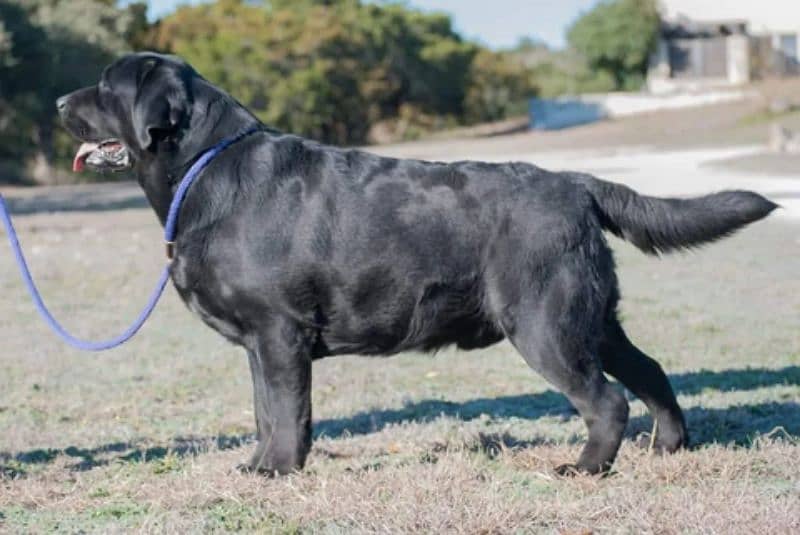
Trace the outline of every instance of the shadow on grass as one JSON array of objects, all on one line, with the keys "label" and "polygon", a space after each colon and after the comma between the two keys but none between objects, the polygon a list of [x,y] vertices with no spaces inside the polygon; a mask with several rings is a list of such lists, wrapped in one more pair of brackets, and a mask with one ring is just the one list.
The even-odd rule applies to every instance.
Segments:
[{"label": "shadow on grass", "polygon": [[347,417],[322,420],[314,424],[314,437],[339,438],[343,436],[368,434],[379,431],[389,426],[405,422],[426,423],[443,416],[468,421],[483,417],[492,419],[519,418],[533,420],[546,416],[570,416],[575,413],[563,394],[548,390],[540,393],[528,395],[505,396],[494,398],[482,398],[461,402],[450,402],[442,400],[424,400],[407,404],[403,408],[365,411]]},{"label": "shadow on grass", "polygon": [[79,448],[71,446],[64,449],[37,449],[15,454],[0,452],[0,476],[13,477],[24,476],[33,465],[49,464],[61,455],[76,459],[75,463],[70,465],[70,470],[83,471],[115,463],[151,462],[159,460],[171,455],[179,457],[194,456],[212,449],[223,450],[237,448],[253,441],[255,436],[249,434],[233,435],[222,435],[211,438],[176,438],[167,446],[142,447],[134,442],[116,442],[93,448]]},{"label": "shadow on grass", "polygon": [[676,393],[691,395],[700,393],[706,390],[729,391],[741,391],[780,385],[800,385],[800,366],[788,366],[780,369],[758,368],[750,368],[719,371],[702,370],[679,374],[670,375],[670,381]]},{"label": "shadow on grass", "polygon": [[[780,436],[790,436],[800,442],[800,403],[793,402],[769,402],[710,409],[701,407],[692,407],[683,411],[688,425],[691,446],[696,447],[711,444],[731,444],[744,447],[751,446],[756,436],[776,433]],[[648,416],[632,417],[625,436],[634,437],[643,432],[650,432],[652,428],[652,419]]]},{"label": "shadow on grass", "polygon": [[[314,431],[315,437],[338,438],[342,436],[366,434],[379,431],[391,425],[406,422],[427,422],[443,416],[469,421],[484,415],[492,419],[518,418],[532,420],[545,416],[560,416],[567,417],[577,414],[562,394],[549,390],[538,394],[483,398],[457,403],[440,400],[425,400],[409,404],[399,409],[375,410],[362,412],[343,418],[323,420],[316,423]],[[778,385],[800,385],[800,366],[791,366],[779,369],[752,368],[714,372],[706,370],[675,375],[669,377],[677,393],[692,395],[709,390],[722,391],[742,391]],[[776,426],[784,425],[788,418],[781,418],[767,429],[762,427],[754,431],[767,432]],[[687,411],[687,417],[691,424],[693,411],[712,412],[716,410],[696,408]],[[717,440],[731,442],[730,436],[718,436]],[[788,405],[767,403],[753,407]],[[797,435],[800,430],[796,424],[792,433]],[[737,411],[737,407],[721,410],[727,412]],[[796,412],[795,420],[800,420],[800,413]],[[793,411],[786,411],[785,416],[791,416]]]},{"label": "shadow on grass", "polygon": [[[548,390],[537,394],[482,398],[461,402],[426,400],[410,403],[401,408],[359,412],[351,416],[317,421],[314,425],[314,437],[338,438],[373,433],[404,422],[426,423],[443,416],[465,421],[483,418],[498,420],[513,418],[535,420],[545,416],[572,417],[575,413],[565,397],[557,392]],[[197,455],[211,449],[225,450],[239,447],[255,440],[252,434],[224,435],[210,438],[177,438],[167,446],[142,447],[132,442],[118,442],[89,449],[70,447],[63,449],[40,449],[17,453],[0,452],[0,476],[13,477],[24,476],[33,465],[49,464],[62,455],[78,460],[69,468],[80,471],[119,462],[152,462],[170,455],[181,457]],[[713,443],[751,445],[753,438],[781,428],[790,435],[800,436],[800,403],[789,401],[739,405],[723,408],[692,407],[685,411],[693,446]],[[716,372],[704,370],[671,376],[676,392],[694,394],[709,390],[728,391],[747,390],[776,385],[800,385],[800,367],[793,366],[780,369],[756,368]],[[628,437],[650,431],[652,423],[648,415],[631,419],[628,429]],[[506,447],[524,447],[530,443],[504,435],[501,442]]]}]

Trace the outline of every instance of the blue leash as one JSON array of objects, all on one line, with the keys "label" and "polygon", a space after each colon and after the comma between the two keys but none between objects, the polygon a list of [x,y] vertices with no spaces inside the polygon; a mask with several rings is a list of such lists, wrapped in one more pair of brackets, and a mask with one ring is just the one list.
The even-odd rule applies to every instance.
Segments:
[{"label": "blue leash", "polygon": [[[163,292],[170,275],[169,265],[165,267],[147,303],[133,324],[117,337],[103,341],[87,341],[75,337],[65,330],[48,310],[34,282],[24,257],[4,199],[0,194],[0,218],[3,222],[10,244],[23,279],[38,311],[48,325],[68,344],[78,349],[90,351],[100,351],[116,347],[130,340],[139,330],[150,316]],[[189,169],[177,188],[170,205],[164,231],[164,238],[166,242],[168,260],[173,259],[178,217],[180,208],[189,188],[198,176],[213,159],[232,144],[261,129],[255,127],[237,135],[223,140],[203,153]]]}]

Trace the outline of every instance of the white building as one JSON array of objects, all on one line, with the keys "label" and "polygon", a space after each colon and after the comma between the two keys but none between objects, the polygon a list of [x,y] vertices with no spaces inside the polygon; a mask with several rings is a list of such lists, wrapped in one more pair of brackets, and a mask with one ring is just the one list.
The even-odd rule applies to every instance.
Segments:
[{"label": "white building", "polygon": [[711,85],[744,83],[755,77],[796,74],[800,71],[800,0],[659,0],[664,24],[658,49],[652,60],[648,81],[651,89],[656,91],[690,85]]}]

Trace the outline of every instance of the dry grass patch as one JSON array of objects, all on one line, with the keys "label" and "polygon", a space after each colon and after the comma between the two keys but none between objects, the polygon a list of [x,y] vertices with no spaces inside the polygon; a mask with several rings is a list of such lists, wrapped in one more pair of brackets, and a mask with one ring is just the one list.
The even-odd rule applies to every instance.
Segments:
[{"label": "dry grass patch", "polygon": [[0,507],[17,527],[106,529],[128,527],[163,532],[235,531],[309,529],[313,531],[503,533],[518,531],[579,532],[649,532],[658,533],[701,532],[727,533],[740,532],[743,526],[759,526],[768,533],[789,533],[800,528],[800,488],[785,477],[799,472],[798,442],[780,438],[759,438],[751,448],[711,446],[666,457],[654,456],[626,441],[612,476],[557,478],[551,467],[577,455],[579,445],[553,445],[487,450],[480,436],[475,441],[404,452],[387,452],[355,457],[315,449],[307,472],[275,480],[240,474],[231,468],[244,453],[243,449],[215,450],[177,459],[172,469],[161,471],[159,461],[113,465],[81,473],[67,470],[56,460],[43,473],[5,482]]}]

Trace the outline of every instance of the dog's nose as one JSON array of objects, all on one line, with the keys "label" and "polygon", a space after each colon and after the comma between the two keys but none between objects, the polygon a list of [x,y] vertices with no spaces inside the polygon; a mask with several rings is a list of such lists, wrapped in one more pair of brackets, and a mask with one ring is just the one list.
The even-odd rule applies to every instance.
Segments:
[{"label": "dog's nose", "polygon": [[59,112],[63,112],[67,108],[68,100],[69,100],[67,95],[59,97],[56,101],[56,106]]}]

